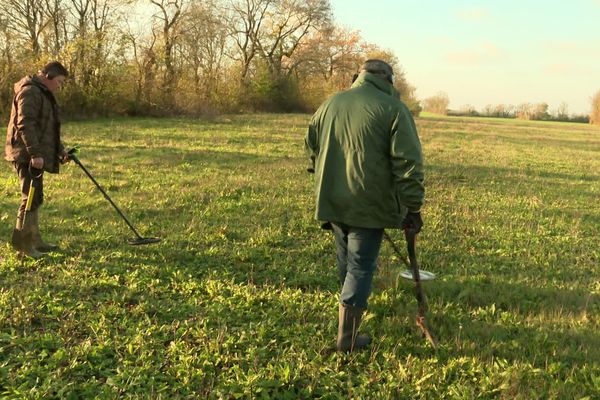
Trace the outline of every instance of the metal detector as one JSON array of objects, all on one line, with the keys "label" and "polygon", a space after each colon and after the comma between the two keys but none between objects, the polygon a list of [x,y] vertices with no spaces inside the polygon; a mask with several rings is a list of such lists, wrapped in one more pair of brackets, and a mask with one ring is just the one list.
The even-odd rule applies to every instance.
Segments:
[{"label": "metal detector", "polygon": [[427,300],[421,284],[421,280],[432,280],[436,278],[433,273],[419,269],[416,256],[416,233],[414,229],[409,228],[404,230],[410,263],[408,263],[396,245],[388,234],[384,230],[384,237],[390,244],[397,255],[411,271],[401,271],[400,276],[407,279],[412,279],[415,285],[415,294],[418,305],[418,309],[416,319],[416,324],[419,328],[427,340],[429,341],[433,348],[436,348],[437,344],[429,329],[425,319],[425,315],[428,310]]},{"label": "metal detector", "polygon": [[84,166],[80,161],[76,155],[78,148],[74,148],[68,151],[69,159],[73,160],[84,172],[92,181],[95,185],[114,208],[120,216],[134,233],[136,237],[128,240],[128,243],[132,245],[141,245],[155,243],[159,242],[161,239],[157,237],[146,238],[142,237],[117,206],[91,174]]}]

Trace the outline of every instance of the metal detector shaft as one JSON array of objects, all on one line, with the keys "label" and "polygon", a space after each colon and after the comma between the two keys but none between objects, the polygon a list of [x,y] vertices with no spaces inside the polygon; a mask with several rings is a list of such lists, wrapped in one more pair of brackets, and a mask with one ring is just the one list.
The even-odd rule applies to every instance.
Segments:
[{"label": "metal detector shaft", "polygon": [[416,248],[415,250],[416,235],[415,231],[411,229],[404,230],[407,243],[407,249],[409,257],[410,262],[410,266],[413,276],[413,280],[415,284],[415,292],[419,307],[419,315],[424,314],[428,310],[428,306],[427,301],[422,289],[420,277],[420,274],[416,257]]},{"label": "metal detector shaft", "polygon": [[384,237],[391,246],[397,255],[407,267],[411,270],[415,287],[415,293],[418,305],[418,310],[416,320],[416,324],[426,338],[432,345],[435,349],[436,345],[436,342],[429,330],[425,318],[425,314],[428,308],[427,301],[421,285],[420,273],[416,257],[416,232],[411,229],[406,229],[405,234],[410,263],[406,261],[406,260],[395,243],[388,234],[388,233],[384,231]]},{"label": "metal detector shaft", "polygon": [[416,323],[417,325],[434,348],[436,347],[436,342],[429,330],[425,318],[425,313],[427,312],[428,308],[427,300],[422,288],[419,270],[416,255],[416,233],[414,229],[405,229],[404,231],[407,244],[407,249],[410,261],[410,265],[413,275],[413,279],[415,286],[415,293],[418,304],[418,311],[416,319]]},{"label": "metal detector shaft", "polygon": [[75,154],[69,154],[69,158],[73,160],[84,172],[90,179],[114,208],[117,212],[122,218],[137,237],[138,239],[142,240],[144,239],[138,232],[108,195],[101,186],[94,178],[76,156]]},{"label": "metal detector shaft", "polygon": [[411,268],[411,266],[407,260],[402,255],[399,249],[391,238],[385,230],[384,233],[384,237],[388,242],[391,246],[396,254],[401,260],[405,265],[407,268]]}]

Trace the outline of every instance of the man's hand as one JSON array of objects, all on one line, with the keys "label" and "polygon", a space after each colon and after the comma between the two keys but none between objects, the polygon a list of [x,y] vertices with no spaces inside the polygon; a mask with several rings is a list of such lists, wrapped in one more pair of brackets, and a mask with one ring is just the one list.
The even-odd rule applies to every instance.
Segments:
[{"label": "man's hand", "polygon": [[32,168],[39,169],[39,170],[43,169],[44,165],[44,159],[41,157],[34,157],[36,158],[32,158],[30,162]]},{"label": "man's hand", "polygon": [[59,157],[61,165],[62,164],[66,164],[68,162],[72,160],[67,152],[63,152]]},{"label": "man's hand", "polygon": [[423,225],[423,220],[422,220],[420,212],[408,212],[406,216],[402,222],[402,228],[403,230],[407,229],[411,229],[415,231],[415,233],[419,233]]}]

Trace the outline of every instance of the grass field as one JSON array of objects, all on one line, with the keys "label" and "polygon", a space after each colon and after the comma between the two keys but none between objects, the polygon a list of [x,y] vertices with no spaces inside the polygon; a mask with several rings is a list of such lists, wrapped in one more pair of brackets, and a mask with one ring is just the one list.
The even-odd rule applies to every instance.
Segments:
[{"label": "grass field", "polygon": [[[66,123],[64,129],[65,143],[81,145],[80,158],[143,235],[163,237],[162,243],[143,247],[128,246],[129,229],[75,164],[64,167],[60,175],[46,176],[46,201],[41,213],[47,239],[57,240],[65,250],[36,262],[19,262],[8,245],[18,200],[17,180],[6,162],[0,166],[0,261],[0,398],[200,398],[523,399],[600,399],[600,129],[588,125],[427,116],[417,121],[425,152],[427,200],[423,212],[425,223],[417,248],[423,268],[438,273],[438,280],[425,284],[430,303],[429,323],[440,344],[436,351],[420,337],[413,323],[416,306],[410,282],[397,278],[404,266],[384,244],[364,329],[376,338],[370,350],[351,355],[330,353],[337,331],[337,291],[333,238],[313,220],[312,176],[305,172],[303,141],[308,115],[246,115],[221,117],[208,121],[185,119],[121,119]],[[401,232],[389,232],[401,244]]]}]

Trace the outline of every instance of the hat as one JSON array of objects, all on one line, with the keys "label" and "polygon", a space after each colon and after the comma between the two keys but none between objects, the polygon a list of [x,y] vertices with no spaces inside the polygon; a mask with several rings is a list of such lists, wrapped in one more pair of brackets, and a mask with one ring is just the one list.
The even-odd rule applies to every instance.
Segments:
[{"label": "hat", "polygon": [[387,80],[391,83],[393,83],[393,79],[394,73],[392,68],[389,64],[382,60],[378,59],[370,59],[366,61],[362,64],[361,71],[365,71],[376,74],[384,75]]}]

